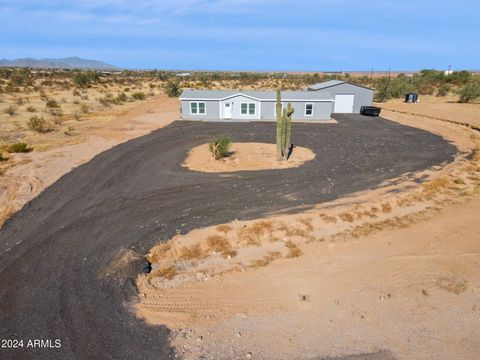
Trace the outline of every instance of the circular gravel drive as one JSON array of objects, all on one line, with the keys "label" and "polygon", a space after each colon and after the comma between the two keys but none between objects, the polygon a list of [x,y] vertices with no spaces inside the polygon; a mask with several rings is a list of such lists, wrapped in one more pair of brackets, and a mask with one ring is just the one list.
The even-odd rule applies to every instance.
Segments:
[{"label": "circular gravel drive", "polygon": [[[24,340],[24,349],[0,350],[0,359],[161,359],[173,357],[173,351],[168,342],[169,329],[162,327],[150,327],[135,317],[128,304],[137,293],[134,280],[143,267],[140,260],[122,263],[114,273],[107,268],[123,249],[130,249],[141,255],[161,239],[166,239],[178,232],[184,233],[192,229],[239,219],[253,219],[275,212],[294,212],[357,191],[376,187],[384,180],[453,160],[456,148],[438,136],[379,118],[337,115],[338,124],[293,124],[293,141],[316,152],[315,159],[296,169],[213,174],[190,171],[180,166],[191,147],[207,142],[214,135],[228,133],[241,142],[275,142],[275,123],[223,123],[175,122],[167,127],[104,152],[66,175],[29,203],[0,229],[0,338]],[[61,348],[27,348],[27,340],[50,340],[61,339]]]}]

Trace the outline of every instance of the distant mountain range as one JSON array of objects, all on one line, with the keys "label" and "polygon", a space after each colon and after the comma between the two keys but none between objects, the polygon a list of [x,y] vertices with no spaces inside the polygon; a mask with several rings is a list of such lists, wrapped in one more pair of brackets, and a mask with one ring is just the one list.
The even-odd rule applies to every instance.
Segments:
[{"label": "distant mountain range", "polygon": [[13,60],[1,59],[0,62],[0,67],[18,67],[41,68],[68,69],[79,69],[112,70],[120,70],[115,66],[100,61],[78,58],[80,57],[68,57],[59,59],[49,58],[41,59],[25,58],[21,58]]}]

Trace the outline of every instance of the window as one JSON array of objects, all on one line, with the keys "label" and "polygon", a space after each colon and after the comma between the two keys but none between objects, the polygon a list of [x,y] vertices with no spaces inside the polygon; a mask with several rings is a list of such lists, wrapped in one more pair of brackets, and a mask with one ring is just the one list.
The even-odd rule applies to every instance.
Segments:
[{"label": "window", "polygon": [[242,115],[246,115],[248,111],[248,104],[246,103],[242,103],[241,106],[241,113]]},{"label": "window", "polygon": [[254,103],[241,103],[241,114],[244,115],[255,115],[256,111],[256,104]]},{"label": "window", "polygon": [[195,115],[205,115],[206,113],[206,103],[204,102],[190,102],[190,114]]},{"label": "window", "polygon": [[313,116],[313,105],[314,107],[313,103],[308,103],[306,104],[305,105],[305,116]]}]

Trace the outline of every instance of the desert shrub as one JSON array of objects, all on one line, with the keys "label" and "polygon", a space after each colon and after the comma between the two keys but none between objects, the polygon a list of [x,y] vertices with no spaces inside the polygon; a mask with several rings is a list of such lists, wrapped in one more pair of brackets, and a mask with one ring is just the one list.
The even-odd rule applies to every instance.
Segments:
[{"label": "desert shrub", "polygon": [[74,90],[72,93],[73,96],[80,96],[81,95],[79,91],[78,90]]},{"label": "desert shrub", "polygon": [[27,143],[21,142],[17,143],[15,143],[7,146],[6,149],[7,152],[12,153],[26,153],[31,151],[32,149],[28,147]]},{"label": "desert shrub", "polygon": [[438,88],[436,96],[437,95],[439,97],[443,97],[447,95],[448,95],[449,91],[450,91],[450,87],[446,84],[443,85]]},{"label": "desert shrub", "polygon": [[461,71],[456,71],[451,74],[447,77],[447,81],[454,84],[459,85],[464,85],[468,83],[472,78],[472,74],[468,71],[463,70]]},{"label": "desert shrub", "polygon": [[179,82],[175,80],[169,80],[165,83],[164,88],[165,94],[170,97],[176,97],[180,96],[182,92]]},{"label": "desert shrub", "polygon": [[54,116],[53,121],[54,124],[59,126],[63,124],[63,120],[61,116],[56,116],[58,115]]},{"label": "desert shrub", "polygon": [[98,81],[100,77],[99,73],[95,71],[83,71],[76,73],[73,77],[73,81],[76,86],[83,88],[88,87],[89,85]]},{"label": "desert shrub", "polygon": [[73,136],[75,133],[74,128],[70,126],[64,131],[64,134],[67,136]]},{"label": "desert shrub", "polygon": [[82,103],[80,107],[81,112],[85,114],[87,114],[89,111],[90,110],[88,105],[84,103]]},{"label": "desert shrub", "polygon": [[9,159],[5,157],[4,157],[0,149],[0,162],[3,161],[5,161]]},{"label": "desert shrub", "polygon": [[34,116],[32,117],[31,117],[27,123],[28,128],[33,131],[40,133],[47,133],[53,130],[50,127],[47,122],[43,117]]},{"label": "desert shrub", "polygon": [[231,136],[227,135],[221,135],[211,139],[209,142],[209,148],[216,160],[218,160],[222,158],[227,157],[230,155],[230,151],[229,151],[232,140]]},{"label": "desert shrub", "polygon": [[19,98],[16,100],[16,104],[19,106],[25,105],[24,104],[24,100],[23,98]]},{"label": "desert shrub", "polygon": [[127,101],[127,95],[123,92],[119,94],[118,94],[115,99],[117,103],[122,103]]},{"label": "desert shrub", "polygon": [[460,97],[459,102],[463,103],[467,103],[472,102],[480,98],[480,81],[476,81],[478,82],[473,82],[463,86],[459,93]]},{"label": "desert shrub", "polygon": [[51,109],[60,108],[60,106],[57,101],[53,99],[49,99],[46,103],[46,108]]},{"label": "desert shrub", "polygon": [[109,98],[105,97],[101,98],[98,99],[98,100],[101,105],[106,108],[111,106],[111,100]]},{"label": "desert shrub", "polygon": [[75,111],[72,115],[73,115],[74,119],[77,121],[81,121],[81,115],[79,111]]},{"label": "desert shrub", "polygon": [[25,109],[29,112],[35,112],[37,111],[36,108],[30,105],[31,106],[29,106]]},{"label": "desert shrub", "polygon": [[10,105],[3,111],[7,114],[11,116],[15,115],[17,110],[16,106]]},{"label": "desert shrub", "polygon": [[133,94],[131,95],[133,99],[138,100],[144,100],[146,97],[145,93],[141,92],[133,92],[135,93],[131,93]]}]

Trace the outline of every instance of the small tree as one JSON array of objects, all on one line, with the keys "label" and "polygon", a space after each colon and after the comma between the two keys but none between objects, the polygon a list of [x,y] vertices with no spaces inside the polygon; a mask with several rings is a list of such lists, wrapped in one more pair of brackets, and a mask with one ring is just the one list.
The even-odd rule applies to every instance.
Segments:
[{"label": "small tree", "polygon": [[168,80],[164,87],[165,94],[170,97],[176,97],[180,96],[182,92],[179,82],[175,80]]}]

